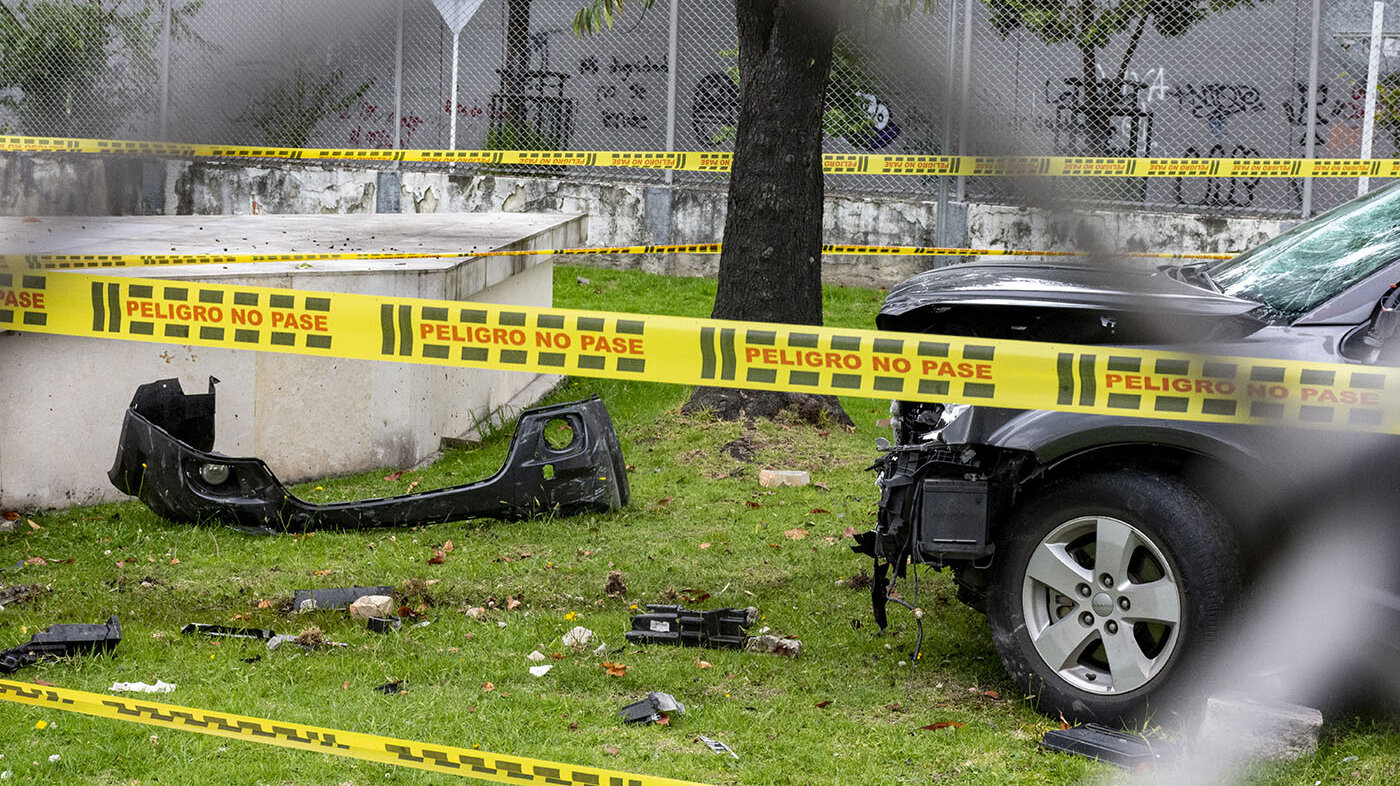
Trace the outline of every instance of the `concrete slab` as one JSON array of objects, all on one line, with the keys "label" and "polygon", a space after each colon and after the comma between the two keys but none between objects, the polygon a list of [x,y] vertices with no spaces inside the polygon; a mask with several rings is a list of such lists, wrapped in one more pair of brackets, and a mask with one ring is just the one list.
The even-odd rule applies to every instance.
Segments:
[{"label": "concrete slab", "polygon": [[[229,455],[258,455],[288,482],[384,467],[405,468],[429,459],[444,438],[472,439],[482,427],[512,418],[556,383],[557,377],[519,372],[473,370],[4,332],[0,342],[0,509],[34,509],[120,498],[105,476],[114,454],[123,413],[137,385],[160,378],[178,377],[187,391],[203,392],[211,375],[220,379],[216,449]],[[456,252],[544,249],[583,245],[587,235],[586,215],[468,214],[317,216],[43,217],[38,223],[0,217],[0,253],[115,253]],[[249,285],[540,306],[552,306],[552,263],[543,256],[206,265],[105,271],[110,274]]]}]

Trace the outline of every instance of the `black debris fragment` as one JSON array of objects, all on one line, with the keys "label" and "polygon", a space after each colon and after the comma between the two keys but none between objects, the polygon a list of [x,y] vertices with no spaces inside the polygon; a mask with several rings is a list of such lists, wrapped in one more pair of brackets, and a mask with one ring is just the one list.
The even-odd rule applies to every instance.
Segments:
[{"label": "black debris fragment", "polygon": [[294,592],[292,609],[298,612],[310,610],[337,610],[346,608],[363,596],[391,596],[395,588],[388,586],[377,587],[327,588],[318,589],[298,590]]},{"label": "black debris fragment", "polygon": [[647,604],[646,612],[632,617],[632,630],[625,633],[629,642],[708,647],[742,648],[747,638],[745,631],[757,618],[757,608],[751,607],[744,609],[724,608],[707,611],[692,610],[676,605]]},{"label": "black debris fragment", "polygon": [[1142,736],[1134,733],[1117,730],[1098,724],[1090,723],[1066,729],[1057,729],[1046,732],[1039,746],[1049,750],[1083,756],[1134,770],[1145,765],[1151,765],[1161,760],[1161,754]]},{"label": "black debris fragment", "polygon": [[624,723],[647,723],[666,722],[669,712],[685,713],[685,707],[677,701],[669,694],[661,692],[650,692],[647,697],[637,702],[625,706],[617,713]]},{"label": "black debris fragment", "polygon": [[122,639],[121,627],[115,615],[110,617],[106,624],[56,624],[34,634],[30,641],[0,653],[0,673],[13,673],[44,658],[58,658],[90,653],[111,652]]},{"label": "black debris fragment", "polygon": [[396,695],[403,691],[403,681],[392,681],[376,687],[373,689],[388,695]]},{"label": "black debris fragment", "polygon": [[189,623],[181,629],[181,634],[192,635],[196,634],[224,638],[240,638],[260,640],[270,640],[276,635],[274,631],[255,628],[238,628],[215,624],[195,623]]},{"label": "black debris fragment", "polygon": [[400,617],[391,615],[387,617],[371,617],[366,619],[366,625],[368,630],[375,633],[385,634],[401,628],[402,623]]}]

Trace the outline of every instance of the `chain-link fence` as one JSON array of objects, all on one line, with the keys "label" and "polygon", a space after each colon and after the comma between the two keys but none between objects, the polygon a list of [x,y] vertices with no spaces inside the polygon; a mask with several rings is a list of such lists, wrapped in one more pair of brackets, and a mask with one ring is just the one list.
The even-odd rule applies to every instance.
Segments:
[{"label": "chain-link fence", "polygon": [[[734,0],[657,0],[649,9],[630,2],[612,30],[581,38],[573,30],[573,16],[588,0],[5,0],[0,3],[0,130],[33,134],[319,147],[625,150],[731,150],[739,105]],[[1029,5],[1008,0],[945,0],[894,23],[873,20],[839,38],[826,109],[827,150],[838,153],[1083,155],[1173,157],[1356,157],[1361,151],[1372,4],[1356,0],[1192,0],[1131,4],[1116,0],[1064,0]],[[1120,178],[1063,181],[1059,191],[1091,202],[1159,208],[1297,215],[1338,204],[1357,190],[1350,180]],[[1014,202],[1014,185],[1006,180],[840,175],[828,179],[831,191]],[[1373,156],[1394,156],[1400,121],[1399,33],[1382,46]],[[718,174],[574,168],[570,176],[640,181],[723,182]],[[1388,29],[1400,30],[1398,9]]]}]

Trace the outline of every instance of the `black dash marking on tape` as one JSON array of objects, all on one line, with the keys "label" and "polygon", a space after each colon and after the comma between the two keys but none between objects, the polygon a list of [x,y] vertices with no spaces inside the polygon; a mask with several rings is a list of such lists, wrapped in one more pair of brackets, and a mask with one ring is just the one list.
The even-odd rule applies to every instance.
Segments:
[{"label": "black dash marking on tape", "polygon": [[1226,399],[1205,399],[1202,403],[1202,414],[1222,416],[1235,416],[1237,409],[1237,401]]},{"label": "black dash marking on tape", "polygon": [[1285,370],[1283,367],[1267,366],[1253,366],[1250,371],[1250,381],[1255,382],[1273,382],[1280,383],[1284,381]]},{"label": "black dash marking on tape", "polygon": [[1114,372],[1139,373],[1141,369],[1141,358],[1118,356],[1109,356],[1107,363],[1107,371]]},{"label": "black dash marking on tape", "polygon": [[1383,390],[1385,385],[1385,375],[1372,373],[1353,372],[1351,376],[1351,386],[1355,388],[1379,390]]},{"label": "black dash marking on tape", "polygon": [[800,348],[815,349],[819,348],[819,335],[810,333],[790,333],[788,336],[788,346],[792,348]]},{"label": "black dash marking on tape", "polygon": [[560,330],[564,329],[565,323],[565,319],[562,315],[542,314],[537,317],[537,328]]},{"label": "black dash marking on tape", "polygon": [[861,345],[861,338],[857,336],[848,336],[834,335],[831,339],[831,349],[838,351],[860,351]]},{"label": "black dash marking on tape", "polygon": [[753,383],[772,384],[776,382],[777,372],[775,369],[758,368],[749,368],[747,371],[747,381]]},{"label": "black dash marking on tape", "polygon": [[716,353],[714,345],[714,327],[702,327],[700,333],[700,344],[702,364],[700,373],[701,379],[714,379],[716,371]]},{"label": "black dash marking on tape", "polygon": [[407,746],[385,743],[385,748],[386,752],[396,754],[401,761],[417,762],[424,762],[423,758],[412,754],[412,750]]},{"label": "black dash marking on tape", "polygon": [[224,292],[217,290],[200,290],[199,295],[199,302],[204,303],[222,304],[224,301]]},{"label": "black dash marking on tape", "polygon": [[295,307],[295,300],[294,296],[279,294],[271,294],[269,297],[269,307],[276,309],[291,309]]},{"label": "black dash marking on tape", "polygon": [[[220,327],[201,326],[199,332],[199,337],[201,340],[214,341],[220,341],[224,340],[224,329]],[[136,323],[132,323],[132,333],[136,332]]]},{"label": "black dash marking on tape", "polygon": [[735,341],[736,329],[730,328],[723,328],[720,333],[721,379],[733,381],[736,377],[737,369],[737,356],[735,350]]},{"label": "black dash marking on tape", "polygon": [[[137,335],[154,335],[154,322],[138,322],[134,321],[129,324],[128,330],[130,334]],[[223,338],[220,334],[219,339]]]},{"label": "black dash marking on tape", "polygon": [[330,312],[331,301],[329,298],[317,297],[307,297],[305,300],[305,310],[311,311]]},{"label": "black dash marking on tape", "polygon": [[153,287],[149,285],[143,285],[131,284],[128,291],[130,297],[137,298],[148,299],[153,297]]},{"label": "black dash marking on tape", "polygon": [[23,316],[23,324],[33,326],[46,326],[47,322],[47,314],[42,312],[26,312]]},{"label": "black dash marking on tape", "polygon": [[432,321],[447,321],[450,317],[448,308],[444,307],[438,307],[424,306],[422,310],[422,319]]},{"label": "black dash marking on tape", "polygon": [[488,314],[485,310],[473,309],[462,309],[459,315],[459,321],[463,323],[478,324],[486,324],[488,320]]},{"label": "black dash marking on tape", "polygon": [[1277,402],[1254,401],[1250,403],[1250,418],[1275,419],[1282,419],[1284,412],[1284,404]]},{"label": "black dash marking on tape", "polygon": [[450,357],[450,345],[428,344],[424,344],[422,348],[422,354],[424,358],[447,359]]},{"label": "black dash marking on tape", "polygon": [[777,334],[775,331],[747,330],[745,337],[745,342],[752,345],[771,346],[775,346]]},{"label": "black dash marking on tape", "polygon": [[[382,336],[381,355],[392,355],[396,341],[393,317],[393,304],[381,304],[381,330]],[[280,296],[272,295],[273,300]]]},{"label": "black dash marking on tape", "polygon": [[1184,413],[1189,411],[1190,399],[1186,397],[1168,396],[1159,396],[1156,397],[1154,406],[1155,410],[1161,412],[1169,412]]},{"label": "black dash marking on tape", "polygon": [[307,348],[326,349],[331,349],[332,340],[332,336],[316,335],[308,335],[306,338],[306,344]]},{"label": "black dash marking on tape", "polygon": [[10,309],[0,309],[0,323],[4,323],[13,324],[15,312]]},{"label": "black dash marking on tape", "polygon": [[1299,417],[1300,421],[1314,423],[1329,423],[1333,422],[1334,416],[1334,408],[1328,407],[1309,405],[1302,405],[1300,408]]},{"label": "black dash marking on tape", "polygon": [[579,369],[600,370],[606,369],[606,356],[584,355],[579,357],[578,362]]},{"label": "black dash marking on tape", "polygon": [[[182,287],[165,287],[163,290],[163,298],[172,301],[187,301],[189,292],[188,288]],[[255,300],[251,305],[257,305]],[[256,298],[256,294],[252,297]]]},{"label": "black dash marking on tape", "polygon": [[499,324],[503,326],[515,326],[522,327],[527,325],[527,315],[522,312],[506,312],[504,311],[499,314]]},{"label": "black dash marking on tape", "polygon": [[26,289],[46,289],[46,279],[44,276],[22,275],[21,280],[21,288]]},{"label": "black dash marking on tape", "polygon": [[1109,408],[1138,410],[1141,406],[1141,395],[1133,394],[1109,393],[1107,399],[1106,406]]},{"label": "black dash marking on tape", "polygon": [[1371,426],[1380,425],[1383,421],[1383,411],[1379,409],[1354,409],[1349,412],[1348,421],[1350,425],[1364,425]]},{"label": "black dash marking on tape", "polygon": [[0,288],[13,288],[13,275],[6,273],[0,273]]},{"label": "black dash marking on tape", "polygon": [[412,305],[399,305],[398,310],[399,356],[411,356],[413,347]]},{"label": "black dash marking on tape", "polygon": [[903,340],[897,339],[888,339],[876,338],[874,340],[873,351],[877,353],[896,354],[902,354],[904,344]]},{"label": "black dash marking on tape", "polygon": [[1216,378],[1224,378],[1231,379],[1235,377],[1237,372],[1237,364],[1216,362],[1207,362],[1203,364],[1202,376]]},{"label": "black dash marking on tape", "polygon": [[967,360],[977,360],[990,361],[994,360],[995,350],[995,346],[979,345],[966,345],[963,350],[963,357]]},{"label": "black dash marking on tape", "polygon": [[945,380],[935,380],[923,379],[919,382],[918,393],[925,395],[932,395],[945,396],[949,394],[950,388],[950,383]]},{"label": "black dash marking on tape", "polygon": [[582,331],[601,332],[605,330],[605,321],[603,318],[583,317],[578,317],[578,330]]},{"label": "black dash marking on tape", "polygon": [[1183,376],[1189,374],[1189,365],[1190,361],[1186,360],[1172,359],[1158,359],[1155,363],[1155,373],[1162,375],[1179,375]]},{"label": "black dash marking on tape", "polygon": [[898,393],[903,391],[904,387],[904,380],[900,377],[886,377],[876,376],[873,382],[873,389],[877,391],[892,392]]},{"label": "black dash marking on tape", "polygon": [[645,371],[645,360],[638,358],[618,358],[616,366],[619,372],[641,373]]},{"label": "black dash marking on tape", "polygon": [[500,362],[505,364],[520,365],[528,362],[528,352],[521,350],[506,350],[504,349],[500,351]]},{"label": "black dash marking on tape", "polygon": [[645,322],[638,320],[624,320],[618,319],[616,327],[616,332],[620,334],[635,335],[644,335]]},{"label": "black dash marking on tape", "polygon": [[810,386],[817,386],[820,381],[820,374],[817,372],[803,371],[790,371],[789,384],[793,385]]},{"label": "black dash marking on tape", "polygon": [[944,342],[920,342],[918,346],[918,355],[925,357],[948,357],[950,345]]},{"label": "black dash marking on tape", "polygon": [[478,347],[463,347],[461,350],[461,360],[465,361],[480,362],[485,362],[489,360],[489,349]]},{"label": "black dash marking on tape", "polygon": [[995,397],[995,385],[986,383],[965,382],[963,390],[963,396],[971,398],[985,398],[990,399]]},{"label": "black dash marking on tape", "polygon": [[845,374],[832,374],[831,386],[835,388],[856,390],[860,389],[862,378],[860,375]]},{"label": "black dash marking on tape", "polygon": [[270,335],[269,344],[279,346],[295,346],[295,340],[296,336],[294,333],[278,332],[272,332]]},{"label": "black dash marking on tape", "polygon": [[563,353],[539,353],[538,358],[538,364],[543,366],[558,367],[563,367],[566,363],[566,355]]},{"label": "black dash marking on tape", "polygon": [[235,329],[234,334],[234,343],[250,343],[255,344],[259,342],[260,335],[260,331],[255,330]]},{"label": "black dash marking on tape", "polygon": [[1072,404],[1075,386],[1073,374],[1073,353],[1058,353],[1056,366],[1058,383],[1058,391],[1057,404],[1062,405]]},{"label": "black dash marking on tape", "polygon": [[1090,354],[1082,354],[1079,359],[1079,370],[1081,387],[1079,402],[1080,406],[1093,406],[1096,398],[1096,381],[1095,377],[1096,355]]},{"label": "black dash marking on tape", "polygon": [[[255,307],[259,305],[260,298],[258,293],[234,292],[234,305],[241,306],[250,306]],[[167,294],[171,290],[167,290]]]},{"label": "black dash marking on tape", "polygon": [[1319,385],[1330,386],[1335,384],[1335,372],[1322,370],[1304,369],[1300,375],[1300,384],[1305,385]]}]

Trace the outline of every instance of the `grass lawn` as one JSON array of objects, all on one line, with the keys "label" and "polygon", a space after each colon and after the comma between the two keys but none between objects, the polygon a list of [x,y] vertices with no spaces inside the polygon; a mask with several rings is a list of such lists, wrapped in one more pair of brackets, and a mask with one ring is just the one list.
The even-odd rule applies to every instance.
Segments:
[{"label": "grass lawn", "polygon": [[[54,622],[96,622],[118,613],[126,635],[116,655],[37,664],[15,676],[100,693],[115,681],[170,681],[179,687],[157,701],[713,784],[863,783],[1052,784],[1105,781],[1118,771],[1083,759],[1037,751],[1039,736],[1060,723],[1037,714],[1005,678],[981,616],[958,603],[946,574],[922,574],[916,603],[926,610],[922,659],[910,668],[916,630],[907,611],[891,605],[891,629],[881,634],[870,620],[868,593],[848,586],[868,561],[851,553],[842,532],[873,525],[876,498],[869,466],[886,402],[845,398],[855,431],[790,423],[715,423],[678,414],[689,389],[656,384],[575,378],[551,398],[557,402],[599,393],[611,410],[630,469],[632,504],[617,514],[513,523],[466,521],[417,529],[260,538],[221,527],[169,525],[135,502],[28,514],[38,527],[0,535],[0,585],[40,584],[45,591],[0,613],[0,649]],[[355,784],[460,782],[445,776],[0,702],[0,767],[14,783],[167,784]],[[762,626],[804,641],[801,660],[715,649],[623,646],[634,607],[707,594],[698,607],[757,606]],[[1347,716],[1329,722],[1319,754],[1299,762],[1250,771],[1252,784],[1400,783],[1400,735],[1391,721]],[[562,307],[707,316],[714,283],[562,265],[556,269],[556,304]],[[504,456],[509,434],[500,432],[475,450],[451,450],[432,466],[386,481],[390,469],[298,486],[295,492],[318,503],[460,484],[492,474]],[[394,584],[431,625],[384,635],[371,634],[339,612],[286,613],[296,588]],[[292,635],[314,625],[348,647],[316,652],[182,636],[179,627],[193,621],[269,628]],[[669,691],[689,709],[666,726],[621,726],[615,712],[650,691]],[[871,328],[882,292],[829,287],[826,323]],[[627,673],[609,677],[592,651],[564,647],[560,636],[580,623],[595,631]],[[765,490],[756,477],[763,467],[809,470],[817,485]],[[527,673],[533,650],[563,655],[542,679]],[[715,755],[695,739],[701,734],[727,743],[741,758]],[[603,591],[610,571],[621,571],[627,594],[611,598]],[[385,696],[374,687],[401,679],[405,693]],[[428,559],[449,540],[454,546],[440,565]],[[53,564],[13,566],[35,556]]]}]

